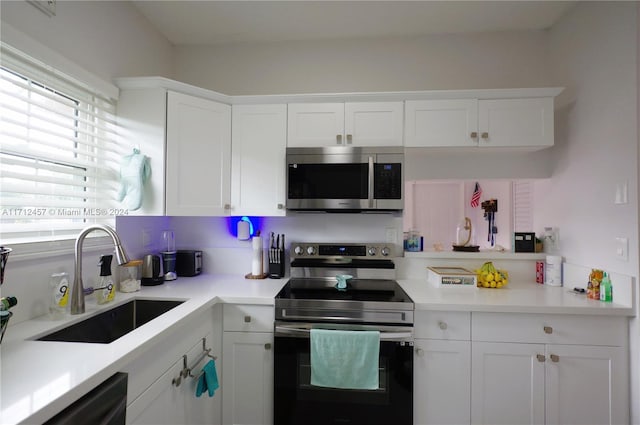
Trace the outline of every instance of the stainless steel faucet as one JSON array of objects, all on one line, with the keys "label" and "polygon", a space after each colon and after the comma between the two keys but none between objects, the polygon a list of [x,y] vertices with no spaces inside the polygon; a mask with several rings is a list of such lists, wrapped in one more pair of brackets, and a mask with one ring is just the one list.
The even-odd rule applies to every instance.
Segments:
[{"label": "stainless steel faucet", "polygon": [[115,254],[117,262],[121,265],[129,262],[127,255],[122,246],[119,236],[111,226],[96,224],[85,228],[77,237],[75,243],[75,272],[73,284],[71,291],[71,300],[70,313],[74,315],[84,313],[85,311],[84,289],[82,279],[82,247],[85,237],[91,232],[95,230],[101,230],[107,233],[111,238],[115,246]]}]

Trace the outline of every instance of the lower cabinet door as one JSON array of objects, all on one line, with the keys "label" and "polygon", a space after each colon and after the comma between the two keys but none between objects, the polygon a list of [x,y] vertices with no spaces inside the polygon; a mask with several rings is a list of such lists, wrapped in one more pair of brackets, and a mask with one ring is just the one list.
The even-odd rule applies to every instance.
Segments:
[{"label": "lower cabinet door", "polygon": [[471,423],[476,424],[510,425],[525,424],[545,424],[545,344],[503,343],[473,342],[472,350],[471,373],[472,388],[471,395]]},{"label": "lower cabinet door", "polygon": [[450,424],[461,425],[470,423],[470,378],[471,354],[469,341],[459,341],[415,339],[414,356],[414,423],[420,425],[439,425]]},{"label": "lower cabinet door", "polygon": [[133,402],[127,409],[127,423],[140,425],[187,424],[187,411],[183,389],[172,385],[172,378],[178,376],[183,367],[182,362],[177,362]]},{"label": "lower cabinet door", "polygon": [[628,404],[628,380],[626,355],[622,347],[570,345],[548,345],[546,359],[546,423],[551,425],[590,424],[604,425],[629,423]]},{"label": "lower cabinet door", "polygon": [[[178,360],[138,397],[127,407],[126,423],[140,425],[198,425],[202,424],[215,425],[220,424],[221,390],[217,390],[211,398],[206,392],[199,397],[196,397],[197,378],[203,367],[210,359],[206,356],[197,364],[191,363],[202,353],[202,343],[200,342],[185,352],[189,362],[188,366],[194,368],[190,373],[194,376],[181,377],[178,384],[176,379],[184,368],[184,363],[182,359]],[[206,339],[211,341],[213,337],[209,334]],[[218,377],[221,371],[217,370]]]},{"label": "lower cabinet door", "polygon": [[273,423],[273,333],[237,332],[223,332],[223,364],[222,381],[223,425],[269,425]]}]

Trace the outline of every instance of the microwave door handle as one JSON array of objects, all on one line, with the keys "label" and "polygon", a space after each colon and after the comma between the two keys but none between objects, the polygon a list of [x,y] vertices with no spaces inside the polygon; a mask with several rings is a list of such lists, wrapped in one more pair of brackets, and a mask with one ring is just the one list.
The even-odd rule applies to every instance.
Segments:
[{"label": "microwave door handle", "polygon": [[374,208],[374,160],[373,156],[369,156],[368,159],[368,208]]}]

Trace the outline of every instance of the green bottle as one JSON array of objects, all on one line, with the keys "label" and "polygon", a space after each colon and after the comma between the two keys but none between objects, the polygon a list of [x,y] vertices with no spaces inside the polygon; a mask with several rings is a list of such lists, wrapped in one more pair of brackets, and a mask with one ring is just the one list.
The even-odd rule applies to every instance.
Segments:
[{"label": "green bottle", "polygon": [[605,272],[601,282],[600,285],[600,300],[606,302],[612,302],[612,285],[609,277],[607,273]]}]

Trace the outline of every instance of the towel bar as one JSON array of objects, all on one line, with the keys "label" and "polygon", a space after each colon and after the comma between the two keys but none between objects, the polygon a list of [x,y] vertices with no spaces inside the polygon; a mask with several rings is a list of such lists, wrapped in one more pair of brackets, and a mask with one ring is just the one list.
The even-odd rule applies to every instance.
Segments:
[{"label": "towel bar", "polygon": [[195,361],[194,361],[190,367],[188,365],[188,358],[186,354],[182,356],[183,358],[183,368],[177,377],[173,378],[172,384],[177,387],[181,385],[183,379],[189,377],[194,378],[198,378],[202,373],[194,376],[191,372],[206,356],[214,360],[217,360],[217,357],[211,354],[211,348],[206,348],[206,338],[202,338],[202,351]]}]

